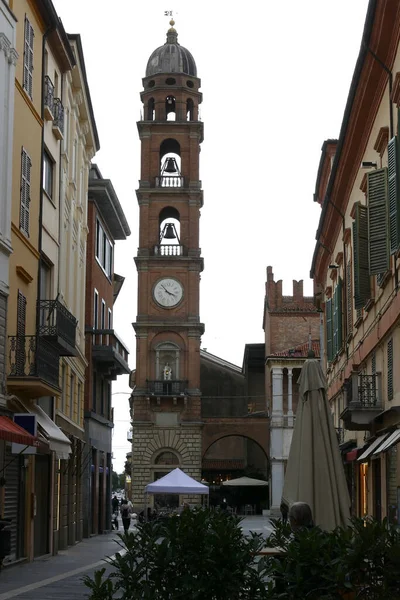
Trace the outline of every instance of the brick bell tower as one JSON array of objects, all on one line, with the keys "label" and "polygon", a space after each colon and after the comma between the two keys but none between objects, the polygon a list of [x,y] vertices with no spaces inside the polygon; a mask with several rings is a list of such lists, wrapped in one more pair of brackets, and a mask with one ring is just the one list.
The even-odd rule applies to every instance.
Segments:
[{"label": "brick bell tower", "polygon": [[[138,313],[134,326],[137,342],[135,385],[132,394],[133,438],[132,445],[132,487],[134,508],[144,506],[144,486],[178,467],[199,481],[201,474],[200,343],[204,328],[199,315],[199,287],[203,261],[199,244],[199,221],[203,198],[199,173],[200,144],[203,140],[203,123],[199,121],[199,106],[202,100],[195,62],[190,52],[179,44],[172,20],[165,44],[154,51],[149,58],[141,94],[143,105],[143,119],[137,123],[141,144],[141,177],[137,194],[140,213],[138,251],[135,261],[138,273]],[[154,498],[158,504],[178,502],[179,497]],[[198,497],[193,497],[190,502],[199,502]]]}]

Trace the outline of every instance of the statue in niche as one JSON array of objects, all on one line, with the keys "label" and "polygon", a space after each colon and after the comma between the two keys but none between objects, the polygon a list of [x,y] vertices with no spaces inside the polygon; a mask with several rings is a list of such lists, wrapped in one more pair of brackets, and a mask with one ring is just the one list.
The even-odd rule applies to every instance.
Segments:
[{"label": "statue in niche", "polygon": [[167,361],[163,369],[163,376],[164,380],[171,380],[172,378],[172,369]]}]

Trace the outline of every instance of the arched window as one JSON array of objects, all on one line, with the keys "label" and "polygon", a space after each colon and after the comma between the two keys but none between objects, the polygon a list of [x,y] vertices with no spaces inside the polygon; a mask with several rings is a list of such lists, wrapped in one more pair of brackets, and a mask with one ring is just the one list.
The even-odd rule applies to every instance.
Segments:
[{"label": "arched window", "polygon": [[155,119],[155,102],[154,98],[150,98],[148,102],[147,109],[147,120],[152,121],[156,120]]},{"label": "arched window", "polygon": [[179,461],[177,456],[172,452],[168,451],[164,451],[155,458],[154,464],[159,465],[163,465],[167,466],[174,465],[179,465]]},{"label": "arched window", "polygon": [[161,143],[160,148],[160,175],[156,180],[157,187],[183,187],[183,178],[181,175],[181,168],[180,145],[175,139],[168,138]]},{"label": "arched window", "polygon": [[176,119],[176,106],[175,97],[171,95],[168,95],[165,102],[166,116],[166,120],[171,121],[175,121]]},{"label": "arched window", "polygon": [[176,208],[167,206],[160,211],[159,218],[159,243],[154,249],[154,253],[164,256],[182,256],[183,248],[180,242],[180,216],[179,212]]},{"label": "arched window", "polygon": [[190,98],[188,98],[186,104],[186,111],[187,121],[193,121],[194,119],[194,104],[192,99]]}]

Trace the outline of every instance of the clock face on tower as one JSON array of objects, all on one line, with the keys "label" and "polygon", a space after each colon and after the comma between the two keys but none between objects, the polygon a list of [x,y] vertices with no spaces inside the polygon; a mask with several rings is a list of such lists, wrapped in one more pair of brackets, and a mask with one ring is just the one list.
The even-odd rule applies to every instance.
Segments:
[{"label": "clock face on tower", "polygon": [[181,283],[177,280],[172,278],[163,278],[156,283],[153,289],[153,297],[157,304],[165,308],[170,308],[174,307],[179,304],[182,299],[183,295],[183,287]]}]

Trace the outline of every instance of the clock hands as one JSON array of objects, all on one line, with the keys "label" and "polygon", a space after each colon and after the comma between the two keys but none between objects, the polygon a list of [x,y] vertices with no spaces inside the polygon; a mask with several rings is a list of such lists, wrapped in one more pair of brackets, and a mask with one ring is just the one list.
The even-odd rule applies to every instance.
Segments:
[{"label": "clock hands", "polygon": [[161,286],[168,295],[176,297],[174,296],[176,295],[170,292],[162,285],[163,286]]}]

